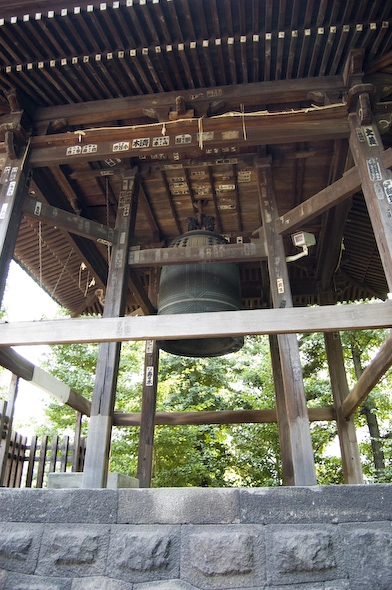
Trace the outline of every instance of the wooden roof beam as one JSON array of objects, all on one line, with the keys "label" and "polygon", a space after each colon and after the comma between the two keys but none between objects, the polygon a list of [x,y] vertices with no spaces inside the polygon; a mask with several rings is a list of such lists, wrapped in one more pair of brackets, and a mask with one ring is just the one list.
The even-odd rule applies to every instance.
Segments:
[{"label": "wooden roof beam", "polygon": [[251,83],[243,85],[218,86],[214,88],[199,88],[196,94],[191,90],[166,92],[151,96],[147,95],[85,102],[80,104],[73,104],[38,108],[33,117],[35,125],[60,119],[66,119],[70,126],[91,124],[124,119],[141,116],[144,110],[166,107],[168,113],[175,104],[175,100],[180,93],[184,98],[186,103],[190,105],[200,112],[207,112],[210,104],[218,99],[224,103],[227,109],[236,108],[241,104],[248,108],[254,105],[279,104],[307,101],[310,92],[339,94],[343,95],[346,89],[342,76],[311,78],[291,80],[282,80]]},{"label": "wooden roof beam", "polygon": [[28,216],[45,222],[53,226],[61,228],[69,232],[91,240],[111,244],[117,241],[118,237],[118,232],[112,228],[83,217],[76,215],[32,198],[26,198],[23,204],[23,213]]},{"label": "wooden roof beam", "polygon": [[[361,189],[361,183],[357,167],[353,167],[348,171],[341,178],[318,193],[314,195],[278,219],[277,226],[279,233],[286,234],[299,228],[305,223],[346,199]],[[390,148],[382,152],[382,157],[385,167],[390,168],[392,165],[392,149]]]},{"label": "wooden roof beam", "polygon": [[211,337],[238,336],[257,334],[288,334],[370,329],[392,327],[392,300],[381,303],[369,304],[353,304],[337,306],[285,308],[182,314],[176,314],[174,322],[173,315],[166,315],[139,317],[115,317],[34,321],[22,321],[2,324],[0,334],[0,346],[9,346],[98,342],[116,342],[134,340],[186,339]]},{"label": "wooden roof beam", "polygon": [[[251,113],[243,115],[239,112],[203,119],[203,143],[200,142],[199,130],[200,120],[194,119],[166,122],[166,144],[162,147],[161,141],[162,135],[156,124],[137,126],[127,126],[84,130],[79,142],[77,133],[63,133],[46,136],[36,136],[32,138],[30,164],[33,168],[56,164],[66,164],[71,165],[76,162],[101,160],[112,157],[124,158],[154,155],[163,151],[168,158],[172,153],[199,150],[201,155],[204,149],[241,146],[271,145],[275,144],[348,137],[348,129],[347,114],[345,105],[334,106],[304,109],[274,113]],[[186,145],[176,143],[176,137],[190,136]],[[224,134],[230,130],[229,140]]]},{"label": "wooden roof beam", "polygon": [[216,247],[206,246],[196,246],[184,248],[167,248],[145,249],[141,250],[131,249],[129,255],[129,263],[132,268],[149,267],[157,267],[173,265],[213,262],[257,262],[267,257],[265,245],[262,241],[258,240],[254,242],[241,244],[222,244]]}]

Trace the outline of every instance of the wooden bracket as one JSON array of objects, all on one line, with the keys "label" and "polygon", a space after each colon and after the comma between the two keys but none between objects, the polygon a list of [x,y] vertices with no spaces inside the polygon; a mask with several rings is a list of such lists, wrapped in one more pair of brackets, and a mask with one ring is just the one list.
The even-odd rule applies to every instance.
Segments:
[{"label": "wooden bracket", "polygon": [[358,84],[349,89],[346,100],[348,111],[352,112],[356,111],[361,125],[367,125],[371,123],[372,119],[372,109],[376,100],[376,88],[371,84]]},{"label": "wooden bracket", "polygon": [[169,120],[189,119],[194,117],[194,109],[187,109],[186,105],[185,100],[182,96],[178,96],[175,102],[176,106],[175,110],[169,112]]}]

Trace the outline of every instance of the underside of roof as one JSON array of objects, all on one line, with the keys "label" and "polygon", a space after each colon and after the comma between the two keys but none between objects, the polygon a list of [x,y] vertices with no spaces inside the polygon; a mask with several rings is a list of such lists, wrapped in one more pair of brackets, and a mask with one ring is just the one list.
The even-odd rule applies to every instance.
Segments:
[{"label": "underside of roof", "polygon": [[[362,82],[372,85],[373,115],[386,149],[391,146],[392,80],[392,4],[383,0],[369,1],[293,0],[125,0],[105,2],[26,1],[0,3],[0,128],[6,126],[14,114],[23,111],[25,128],[32,132],[30,149],[32,169],[29,198],[113,228],[126,172],[137,167],[140,175],[140,195],[133,242],[135,249],[163,248],[187,229],[187,219],[202,209],[204,214],[215,218],[215,230],[232,243],[256,244],[262,224],[259,202],[257,161],[270,161],[280,217],[288,213],[342,177],[353,165],[348,143],[347,98],[349,75],[347,65],[350,56],[362,63]],[[348,197],[297,228],[315,235],[317,245],[310,247],[308,256],[288,264],[294,305],[315,304],[327,281],[335,302],[373,297],[386,298],[388,287],[360,185]],[[111,247],[105,240],[91,241],[25,210],[16,245],[15,259],[62,305],[74,315],[102,311]],[[239,262],[243,308],[270,307],[266,261]],[[152,313],[156,304],[150,301],[154,270],[148,266],[131,270],[127,312]],[[289,234],[284,237],[287,257],[298,253]],[[111,147],[101,153],[96,147],[105,133]]]}]

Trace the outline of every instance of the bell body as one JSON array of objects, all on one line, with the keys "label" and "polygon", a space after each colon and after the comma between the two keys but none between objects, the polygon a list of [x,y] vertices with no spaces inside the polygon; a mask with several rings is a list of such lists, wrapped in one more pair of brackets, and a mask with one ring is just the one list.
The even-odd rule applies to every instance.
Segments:
[{"label": "bell body", "polygon": [[[177,265],[163,267],[161,272],[158,315],[168,314],[173,315],[211,312],[216,311],[234,311],[241,308],[241,297],[239,271],[237,264],[233,263],[214,263]],[[164,350],[173,354],[184,356],[205,357],[219,356],[237,351],[243,346],[243,337],[213,337],[196,339],[159,341],[159,346]],[[174,240],[170,247],[215,246],[226,243],[225,239],[218,234],[204,230],[195,230],[183,234]],[[177,318],[173,317],[173,323]]]}]

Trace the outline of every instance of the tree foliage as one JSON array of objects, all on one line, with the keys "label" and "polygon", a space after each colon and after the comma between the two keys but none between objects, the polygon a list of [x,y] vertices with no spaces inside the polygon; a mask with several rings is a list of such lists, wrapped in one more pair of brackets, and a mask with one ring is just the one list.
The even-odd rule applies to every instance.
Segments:
[{"label": "tree foliage", "polygon": [[[282,477],[278,430],[276,424],[232,424],[227,425],[177,426],[157,426],[155,430],[153,486],[205,486],[214,487],[237,486],[249,487],[281,485]],[[157,411],[172,412],[275,408],[274,390],[268,337],[247,337],[242,351],[224,357],[207,359],[180,357],[161,352],[157,401]],[[87,398],[91,398],[94,385],[97,350],[95,345],[54,346],[46,364],[48,370]],[[307,403],[309,407],[332,405],[332,398],[322,334],[300,338]],[[141,406],[144,348],[143,343],[124,343],[122,349],[115,410],[123,412],[140,412]],[[318,481],[320,484],[343,483],[340,460],[331,449],[337,435],[335,422],[311,423],[311,430]],[[112,441],[111,470],[135,476],[137,467],[139,427],[114,427]],[[72,409],[51,404],[47,411],[49,425],[45,430],[61,432],[74,426],[75,413]],[[366,439],[362,444],[365,470],[370,480],[375,480],[370,465]],[[385,417],[391,401],[382,391],[376,410]],[[363,358],[364,362],[371,358],[369,334],[365,334],[360,342],[366,353]],[[353,367],[348,355],[347,362],[349,374]],[[363,417],[358,413],[359,424],[363,424]],[[343,350],[348,353],[350,346],[346,343]],[[386,447],[390,446],[390,439],[386,437]],[[389,420],[385,422],[387,431],[390,426]]]}]

